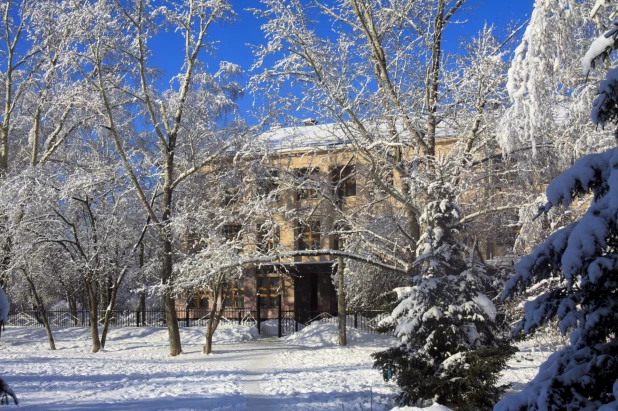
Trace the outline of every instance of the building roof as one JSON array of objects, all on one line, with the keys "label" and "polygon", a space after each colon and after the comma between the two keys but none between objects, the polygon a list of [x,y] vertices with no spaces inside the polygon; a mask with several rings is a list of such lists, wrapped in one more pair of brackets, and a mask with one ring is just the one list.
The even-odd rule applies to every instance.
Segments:
[{"label": "building roof", "polygon": [[[353,129],[351,123],[338,123],[314,124],[308,120],[303,120],[303,123],[308,125],[275,128],[263,133],[256,138],[270,149],[281,152],[298,151],[302,151],[312,149],[322,149],[326,150],[341,147],[351,143],[350,132]],[[456,135],[455,130],[442,122],[437,128],[436,138],[450,138]],[[387,128],[385,124],[376,124],[367,126],[371,133],[375,135],[377,140],[387,135]],[[402,140],[409,140],[409,133],[402,126],[398,127]]]}]

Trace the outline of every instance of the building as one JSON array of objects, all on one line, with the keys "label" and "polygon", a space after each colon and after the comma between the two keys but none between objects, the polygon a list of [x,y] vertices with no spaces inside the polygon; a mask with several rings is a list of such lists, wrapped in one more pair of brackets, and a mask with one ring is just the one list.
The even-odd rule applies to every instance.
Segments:
[{"label": "building", "polygon": [[[401,215],[404,211],[391,197],[379,200],[380,190],[367,175],[367,166],[349,147],[348,133],[339,125],[329,124],[321,125],[312,120],[305,120],[303,126],[274,129],[261,135],[257,141],[270,152],[270,169],[263,180],[255,183],[263,194],[277,190],[284,179],[296,179],[294,188],[278,191],[276,207],[286,209],[286,215],[275,215],[278,229],[275,237],[278,245],[288,250],[343,249],[343,240],[333,233],[337,219],[336,205],[344,214],[362,211],[372,215]],[[334,272],[334,257],[328,255],[296,257],[271,264],[247,268],[242,278],[224,288],[218,299],[223,299],[226,306],[237,309],[256,310],[259,303],[262,318],[277,318],[280,294],[282,310],[306,313],[300,316],[310,317],[325,312],[333,314],[337,312],[337,296],[332,279]],[[191,308],[195,316],[206,315],[211,296],[207,293],[199,293],[185,301],[177,301],[179,312],[184,311],[185,307]],[[261,228],[258,223],[251,229],[252,237],[247,239],[247,247],[274,247],[272,241],[263,243]],[[445,151],[454,144],[455,139],[448,138],[449,130],[442,130],[441,138],[437,140],[437,151]],[[223,236],[229,239],[235,238],[242,228],[239,224],[230,224],[223,227]],[[392,172],[385,168],[382,178],[386,185],[402,184]],[[330,186],[332,201],[324,201],[324,193],[318,191]],[[412,156],[404,152],[403,157]]]}]

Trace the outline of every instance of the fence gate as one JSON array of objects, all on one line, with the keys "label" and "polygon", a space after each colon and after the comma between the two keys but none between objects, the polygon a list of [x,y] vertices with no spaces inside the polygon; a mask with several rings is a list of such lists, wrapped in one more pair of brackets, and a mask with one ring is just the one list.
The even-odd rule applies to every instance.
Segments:
[{"label": "fence gate", "polygon": [[293,312],[286,312],[284,316],[281,319],[282,336],[287,336],[293,333],[298,330],[298,326]]}]

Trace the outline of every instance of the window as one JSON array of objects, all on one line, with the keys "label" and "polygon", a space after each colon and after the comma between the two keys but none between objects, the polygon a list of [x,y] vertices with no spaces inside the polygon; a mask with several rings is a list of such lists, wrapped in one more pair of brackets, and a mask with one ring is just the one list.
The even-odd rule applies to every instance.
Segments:
[{"label": "window", "polygon": [[226,207],[231,205],[237,203],[240,197],[241,191],[239,188],[235,187],[229,187],[224,189],[224,195],[223,202],[222,206]]},{"label": "window", "polygon": [[240,172],[234,169],[230,170],[228,165],[221,165],[224,167],[221,171],[225,171],[225,174],[220,175],[217,179],[222,186],[222,192],[219,199],[221,206],[225,207],[237,203],[243,197],[243,177]]},{"label": "window", "polygon": [[280,277],[258,277],[258,290],[260,294],[259,299],[259,303],[261,308],[273,308],[278,307],[278,293],[280,286],[281,282]]},{"label": "window", "polygon": [[231,224],[232,225],[227,225],[223,226],[222,232],[224,239],[225,237],[226,242],[231,242],[237,240],[242,227],[241,225]]},{"label": "window", "polygon": [[271,251],[279,241],[280,235],[280,229],[278,226],[274,228],[274,235],[269,228],[259,224],[258,223],[256,231],[256,246],[257,250],[263,253],[267,253],[270,249]]},{"label": "window", "polygon": [[187,308],[208,308],[209,296],[208,292],[205,292],[201,293],[197,293],[189,300],[187,304]]},{"label": "window", "polygon": [[321,248],[321,243],[320,220],[313,220],[315,221],[302,222],[299,227],[300,235],[298,241],[298,250],[316,250]]},{"label": "window", "polygon": [[224,306],[228,307],[243,308],[244,306],[244,279],[237,279],[232,282],[226,287],[223,288],[223,300]]},{"label": "window", "polygon": [[201,237],[198,233],[192,232],[186,235],[186,245],[189,250],[194,252],[198,252],[199,251],[203,248],[201,244]]},{"label": "window", "polygon": [[332,246],[334,250],[341,250],[341,251],[345,250],[345,235],[340,233],[351,230],[345,224],[341,223],[336,223],[333,229],[334,232],[333,237],[333,244]]},{"label": "window", "polygon": [[355,166],[346,166],[344,167],[339,167],[332,170],[331,175],[332,180],[335,187],[336,193],[339,198],[347,197],[356,196],[356,187]]},{"label": "window", "polygon": [[299,187],[297,191],[297,202],[303,199],[316,198],[317,196],[317,183],[319,176],[319,168],[302,168],[297,170],[296,174],[298,179],[300,180],[298,183]]},{"label": "window", "polygon": [[222,234],[226,243],[231,245],[231,247],[236,253],[240,254],[243,249],[243,244],[240,242],[241,238],[241,234],[242,225],[231,224],[223,226],[222,230]]},{"label": "window", "polygon": [[[279,185],[279,172],[276,170],[266,170],[257,180],[257,195],[264,197],[268,197],[271,193],[276,192]],[[278,194],[275,195],[275,200],[279,200]]]}]

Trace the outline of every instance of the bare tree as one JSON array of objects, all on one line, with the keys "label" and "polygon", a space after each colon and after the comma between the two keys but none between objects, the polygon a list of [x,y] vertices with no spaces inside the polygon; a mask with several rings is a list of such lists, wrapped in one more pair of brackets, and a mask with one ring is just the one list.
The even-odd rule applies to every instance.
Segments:
[{"label": "bare tree", "polygon": [[[80,24],[78,45],[74,50],[77,67],[91,92],[98,97],[91,108],[100,127],[97,133],[107,136],[113,141],[121,162],[146,213],[154,230],[158,233],[162,262],[160,280],[167,288],[164,292],[164,302],[170,339],[170,353],[175,356],[182,352],[173,293],[173,270],[175,250],[173,231],[170,227],[173,216],[175,192],[185,180],[206,166],[231,146],[234,136],[241,133],[241,125],[222,116],[234,109],[234,100],[242,94],[242,88],[232,79],[240,73],[240,68],[230,63],[222,62],[218,72],[209,74],[201,57],[211,46],[207,39],[207,31],[216,22],[232,21],[234,14],[229,4],[221,0],[192,0],[157,8],[145,0],[127,4],[111,1],[79,5],[76,10],[66,10]],[[182,71],[173,78],[170,89],[163,91],[157,86],[157,69],[152,64],[149,43],[160,27],[166,27],[184,37]],[[152,181],[157,181],[161,191],[152,205],[147,192],[153,188]],[[144,168],[138,164],[138,158],[149,163]],[[134,128],[136,121],[144,125],[138,130]]]}]

